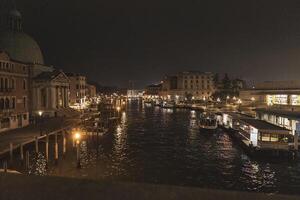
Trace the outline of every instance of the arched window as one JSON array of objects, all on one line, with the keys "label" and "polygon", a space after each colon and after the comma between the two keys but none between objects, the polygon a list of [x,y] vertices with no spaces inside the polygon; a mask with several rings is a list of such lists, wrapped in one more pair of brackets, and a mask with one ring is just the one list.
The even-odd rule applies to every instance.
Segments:
[{"label": "arched window", "polygon": [[9,79],[5,78],[5,83],[4,88],[7,89],[8,89],[8,80]]},{"label": "arched window", "polygon": [[12,99],[12,104],[11,108],[14,109],[15,109],[16,105],[16,100],[14,96]]},{"label": "arched window", "polygon": [[1,89],[4,88],[4,82],[2,76],[0,79],[0,87]]},{"label": "arched window", "polygon": [[6,98],[5,101],[5,109],[9,109],[10,107],[10,103],[8,98]]},{"label": "arched window", "polygon": [[24,78],[23,83],[23,89],[26,90],[26,80]]},{"label": "arched window", "polygon": [[11,88],[14,89],[15,89],[15,80],[13,79],[11,79]]},{"label": "arched window", "polygon": [[3,110],[4,108],[4,99],[0,99],[0,109]]}]

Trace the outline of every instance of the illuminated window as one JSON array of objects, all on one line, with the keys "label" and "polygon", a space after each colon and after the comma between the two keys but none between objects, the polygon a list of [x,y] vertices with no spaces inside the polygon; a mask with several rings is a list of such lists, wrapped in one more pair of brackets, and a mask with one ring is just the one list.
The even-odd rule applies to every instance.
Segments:
[{"label": "illuminated window", "polygon": [[291,104],[294,105],[300,105],[300,95],[291,95]]}]

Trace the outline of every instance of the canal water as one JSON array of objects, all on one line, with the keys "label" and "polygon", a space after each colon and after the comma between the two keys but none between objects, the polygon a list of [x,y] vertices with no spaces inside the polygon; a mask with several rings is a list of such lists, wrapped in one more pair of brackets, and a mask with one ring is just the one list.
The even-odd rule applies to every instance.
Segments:
[{"label": "canal water", "polygon": [[[50,164],[46,170],[42,154],[36,159],[31,160],[32,166],[29,172],[34,174],[62,176],[103,180],[143,182],[149,183],[224,189],[273,193],[300,194],[300,162],[257,160],[248,157],[231,139],[226,133],[220,130],[213,133],[201,131],[196,127],[196,122],[193,117],[194,113],[188,110],[172,110],[155,107],[147,107],[138,101],[129,103],[126,111],[122,115],[120,122],[116,125],[111,133],[99,139],[91,138],[85,139],[81,144],[81,169],[76,169],[76,150],[72,147],[72,143],[69,139],[66,157],[60,160],[58,165]],[[15,169],[21,169],[17,164]]]}]

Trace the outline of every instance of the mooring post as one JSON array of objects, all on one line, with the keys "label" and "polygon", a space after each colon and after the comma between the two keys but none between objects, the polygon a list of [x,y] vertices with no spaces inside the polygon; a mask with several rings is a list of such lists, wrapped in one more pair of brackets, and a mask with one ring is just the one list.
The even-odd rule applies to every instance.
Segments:
[{"label": "mooring post", "polygon": [[[20,147],[20,158],[22,162],[24,161],[24,157],[23,148],[23,144],[21,144]],[[24,164],[23,162],[22,164]]]},{"label": "mooring post", "polygon": [[78,140],[76,146],[77,144],[77,168],[80,169],[81,168],[80,157],[80,143]]},{"label": "mooring post", "polygon": [[55,134],[55,162],[57,165],[58,161],[58,137],[56,132]]},{"label": "mooring post", "polygon": [[35,152],[38,153],[39,152],[38,141],[39,143],[38,138],[39,137],[35,137]]},{"label": "mooring post", "polygon": [[10,143],[10,162],[14,161],[13,160],[13,143]]},{"label": "mooring post", "polygon": [[26,151],[25,160],[25,166],[26,170],[29,170],[29,151]]},{"label": "mooring post", "polygon": [[6,159],[3,163],[4,174],[5,173],[7,173],[7,168],[8,168]]},{"label": "mooring post", "polygon": [[48,164],[49,160],[49,135],[47,132],[46,138],[45,151],[46,161]]},{"label": "mooring post", "polygon": [[66,152],[66,131],[64,131],[62,132],[63,136],[63,156],[65,156]]}]

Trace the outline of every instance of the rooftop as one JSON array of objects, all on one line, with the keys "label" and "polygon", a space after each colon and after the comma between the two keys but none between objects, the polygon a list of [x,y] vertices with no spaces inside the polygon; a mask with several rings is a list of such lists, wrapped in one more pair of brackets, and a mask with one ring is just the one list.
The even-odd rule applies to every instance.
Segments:
[{"label": "rooftop", "polygon": [[260,130],[264,130],[281,131],[285,131],[289,132],[289,130],[285,128],[277,126],[262,120],[251,118],[244,118],[239,120],[242,121]]}]

